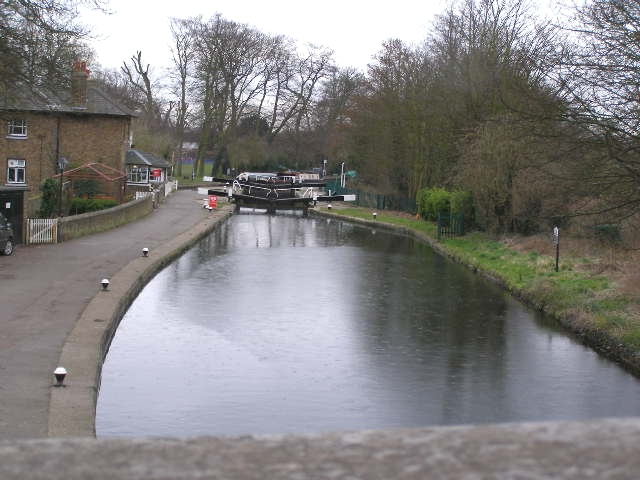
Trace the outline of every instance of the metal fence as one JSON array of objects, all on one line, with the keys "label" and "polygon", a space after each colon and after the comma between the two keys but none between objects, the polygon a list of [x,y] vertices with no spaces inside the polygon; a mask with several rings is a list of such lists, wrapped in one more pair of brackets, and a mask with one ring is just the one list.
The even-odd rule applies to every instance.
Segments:
[{"label": "metal fence", "polygon": [[452,237],[464,235],[464,218],[463,214],[452,214],[440,212],[437,218],[437,239],[440,240],[444,238],[452,238]]},{"label": "metal fence", "polygon": [[371,208],[379,210],[394,210],[406,212],[413,214],[417,212],[417,208],[415,199],[393,195],[385,195],[357,190],[347,189],[338,189],[335,193],[339,195],[346,194],[355,194],[356,198],[355,205],[362,207]]}]

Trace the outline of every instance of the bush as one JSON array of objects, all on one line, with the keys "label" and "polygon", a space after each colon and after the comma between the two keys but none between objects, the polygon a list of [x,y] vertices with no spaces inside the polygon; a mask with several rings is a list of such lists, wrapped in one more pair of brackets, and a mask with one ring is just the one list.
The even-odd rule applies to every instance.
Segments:
[{"label": "bush", "polygon": [[457,190],[451,193],[451,214],[462,214],[464,219],[464,225],[466,230],[473,228],[475,225],[475,217],[474,200],[471,192],[464,190]]},{"label": "bush", "polygon": [[435,188],[431,189],[423,189],[418,192],[416,200],[418,211],[422,218],[429,220],[436,220],[439,212],[445,212],[449,213],[451,209],[451,193],[442,188]]},{"label": "bush", "polygon": [[111,208],[118,205],[118,201],[107,199],[92,199],[74,198],[71,204],[70,210],[74,215],[106,209]]},{"label": "bush", "polygon": [[59,182],[48,177],[41,185],[42,197],[40,208],[38,214],[40,218],[52,218],[57,213],[59,190]]},{"label": "bush", "polygon": [[438,213],[456,214],[462,214],[464,217],[465,228],[471,228],[475,223],[475,217],[474,200],[472,195],[469,191],[461,190],[457,190],[450,192],[442,188],[420,189],[416,196],[417,213],[424,219],[434,221],[438,219]]}]

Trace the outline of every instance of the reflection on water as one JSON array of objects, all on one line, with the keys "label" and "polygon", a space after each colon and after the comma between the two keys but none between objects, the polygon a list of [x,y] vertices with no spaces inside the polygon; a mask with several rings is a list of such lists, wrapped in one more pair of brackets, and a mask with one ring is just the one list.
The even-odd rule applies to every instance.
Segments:
[{"label": "reflection on water", "polygon": [[324,431],[533,420],[568,419],[640,415],[640,382],[566,336],[489,283],[411,239],[341,222],[280,215],[237,215],[160,274],[145,288],[122,321],[104,366],[96,418],[97,435],[220,435]]}]

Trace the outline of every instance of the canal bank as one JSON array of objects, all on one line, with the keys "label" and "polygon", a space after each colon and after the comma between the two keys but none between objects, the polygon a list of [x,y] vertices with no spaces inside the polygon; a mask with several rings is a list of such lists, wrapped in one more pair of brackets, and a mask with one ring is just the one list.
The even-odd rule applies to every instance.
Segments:
[{"label": "canal bank", "polygon": [[[640,351],[632,344],[602,328],[598,328],[598,321],[595,314],[599,309],[598,305],[580,305],[579,303],[567,306],[565,299],[549,290],[548,285],[543,289],[541,285],[551,278],[548,273],[538,279],[534,278],[517,285],[503,272],[498,267],[491,270],[482,265],[477,259],[456,248],[451,242],[439,242],[434,236],[411,226],[419,222],[420,227],[427,223],[421,220],[402,219],[396,223],[384,220],[384,214],[380,213],[373,217],[370,210],[362,209],[362,215],[353,215],[354,209],[339,204],[330,209],[325,208],[313,210],[313,215],[333,217],[364,225],[376,229],[385,229],[408,235],[431,246],[437,252],[495,283],[525,304],[556,320],[569,332],[575,335],[586,345],[605,357],[617,363],[636,377],[640,377]],[[587,292],[589,280],[578,285],[575,298]],[[632,332],[631,338],[635,339],[637,332]],[[480,256],[494,254],[481,253]],[[584,275],[588,280],[591,275]],[[512,252],[515,258],[517,252]]]},{"label": "canal bank", "polygon": [[[14,440],[46,437],[49,433],[50,398],[58,393],[72,394],[81,371],[85,369],[94,369],[94,375],[101,351],[92,345],[75,344],[74,348],[83,348],[91,362],[77,366],[63,365],[68,371],[65,388],[53,389],[53,371],[59,364],[65,342],[85,309],[94,298],[105,300],[119,289],[117,273],[131,262],[135,263],[142,254],[142,247],[148,247],[151,253],[141,273],[152,275],[154,271],[145,269],[150,265],[161,268],[156,262],[168,253],[177,252],[180,246],[174,242],[177,236],[186,244],[213,227],[214,221],[221,213],[208,211],[202,208],[203,196],[194,191],[182,190],[171,195],[156,209],[143,218],[107,231],[52,245],[23,246],[16,249],[13,255],[0,260],[0,439]],[[95,379],[92,385],[78,389],[89,401],[85,408],[90,409],[96,385]],[[107,277],[112,283],[109,294],[101,295],[100,281]],[[95,328],[103,328],[110,314],[103,313],[95,319]],[[92,436],[92,428],[83,433]],[[139,279],[129,278],[132,284]]]},{"label": "canal bank", "polygon": [[139,256],[116,273],[109,281],[108,287],[98,292],[88,304],[66,340],[62,350],[58,364],[63,366],[70,374],[64,388],[52,388],[49,406],[48,437],[95,436],[95,408],[97,395],[100,387],[100,371],[111,341],[120,321],[131,303],[142,289],[158,272],[208,234],[233,213],[233,206],[225,203],[218,208],[210,211],[198,222],[184,232],[151,250],[148,254]]}]

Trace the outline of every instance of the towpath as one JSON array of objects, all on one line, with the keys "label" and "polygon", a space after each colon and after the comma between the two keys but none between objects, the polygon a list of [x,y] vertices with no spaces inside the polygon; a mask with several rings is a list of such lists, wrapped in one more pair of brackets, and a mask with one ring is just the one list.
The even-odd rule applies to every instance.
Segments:
[{"label": "towpath", "polygon": [[38,438],[47,436],[50,390],[53,379],[52,373],[56,366],[66,338],[87,305],[99,290],[101,278],[110,278],[134,259],[140,256],[142,247],[153,249],[206,220],[211,214],[202,207],[203,196],[192,190],[180,190],[171,195],[155,210],[145,218],[112,230],[54,245],[24,246],[17,248],[12,256],[0,258],[0,439]]}]

